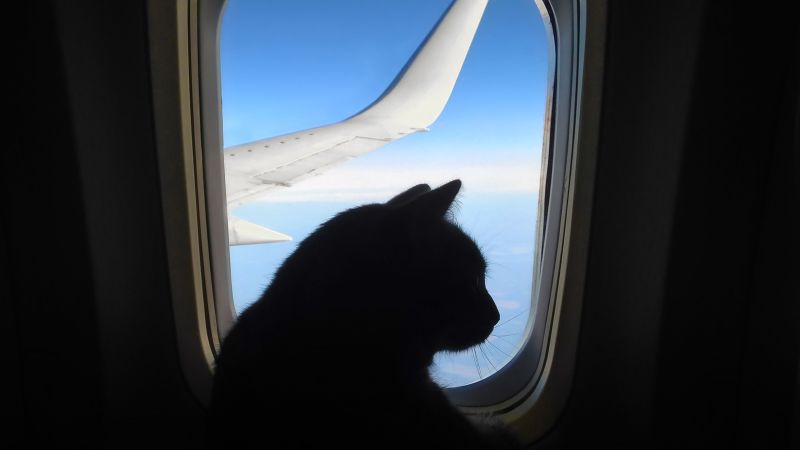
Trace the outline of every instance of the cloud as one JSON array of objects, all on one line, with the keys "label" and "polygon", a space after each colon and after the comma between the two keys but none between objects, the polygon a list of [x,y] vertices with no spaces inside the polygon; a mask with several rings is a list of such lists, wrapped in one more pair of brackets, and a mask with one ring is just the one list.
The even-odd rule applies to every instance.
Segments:
[{"label": "cloud", "polygon": [[[469,378],[474,377],[478,374],[476,366],[451,362],[440,363],[435,366],[436,371],[440,373],[459,376]],[[481,363],[485,363],[485,361],[481,361]]]},{"label": "cloud", "polygon": [[464,185],[463,192],[474,193],[478,192],[487,193],[534,193],[538,191],[539,183],[538,166],[533,164],[508,162],[501,162],[485,165],[475,163],[456,166],[426,165],[417,166],[405,165],[373,165],[367,166],[345,165],[334,168],[322,175],[301,181],[289,188],[272,191],[258,201],[265,202],[349,201],[385,201],[403,190],[420,183],[427,183],[434,187],[457,178],[461,179]]},{"label": "cloud", "polygon": [[507,309],[517,309],[521,307],[522,303],[518,301],[508,300],[495,300],[495,304],[500,308]]}]

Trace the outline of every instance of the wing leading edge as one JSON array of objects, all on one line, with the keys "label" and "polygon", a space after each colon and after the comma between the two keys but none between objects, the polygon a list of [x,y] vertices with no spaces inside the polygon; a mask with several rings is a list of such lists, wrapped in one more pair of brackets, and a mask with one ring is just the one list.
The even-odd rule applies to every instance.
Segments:
[{"label": "wing leading edge", "polygon": [[[290,186],[306,178],[318,175],[331,167],[376,149],[388,143],[419,131],[425,131],[440,115],[449,99],[488,1],[484,0],[456,0],[451,6],[389,90],[374,103],[356,115],[341,122],[227,148],[224,152],[227,204],[229,209],[257,200],[273,189]],[[273,242],[292,239],[287,236],[229,215],[229,244],[234,245]]]}]

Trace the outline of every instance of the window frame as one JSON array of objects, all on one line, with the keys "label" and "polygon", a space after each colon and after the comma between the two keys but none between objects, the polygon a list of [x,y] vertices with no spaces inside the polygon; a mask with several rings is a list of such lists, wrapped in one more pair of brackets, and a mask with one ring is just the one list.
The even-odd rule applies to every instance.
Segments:
[{"label": "window frame", "polygon": [[[534,320],[527,323],[525,344],[509,363],[494,374],[474,384],[444,390],[450,399],[467,414],[493,412],[519,430],[527,443],[539,438],[552,426],[565,405],[571,384],[578,333],[589,229],[601,87],[606,0],[535,0],[551,33],[547,104],[540,197],[537,254],[534,270]],[[235,321],[230,271],[222,146],[219,35],[225,0],[147,0],[156,135],[171,288],[181,366],[192,392],[205,405],[210,399],[214,363],[222,338]]]},{"label": "window frame", "polygon": [[[551,302],[538,372],[532,382],[512,400],[496,406],[494,411],[517,431],[527,444],[540,438],[552,428],[565,408],[570,392],[578,343],[590,233],[602,96],[607,0],[551,0],[546,3],[553,18],[555,41],[560,58],[556,68],[556,83],[572,83],[571,94],[562,104],[560,98],[555,98],[552,128],[554,154],[562,144],[566,156],[562,203],[549,202],[552,207],[561,209],[556,250],[557,260],[553,272],[553,284],[549,293]],[[566,110],[568,119],[558,116],[559,108]],[[560,132],[564,135],[560,144],[557,140]]]},{"label": "window frame", "polygon": [[537,239],[532,291],[532,317],[526,326],[524,343],[511,361],[494,374],[471,385],[448,389],[448,395],[454,403],[476,413],[491,412],[499,415],[512,409],[530,394],[542,375],[554,311],[557,307],[558,275],[564,256],[565,221],[568,205],[568,192],[573,180],[571,163],[575,156],[575,133],[578,114],[578,61],[581,43],[579,5],[573,2],[534,0],[540,10],[549,37],[548,94],[545,115],[545,128],[542,155],[542,174],[539,203]]},{"label": "window frame", "polygon": [[545,108],[538,210],[537,215],[536,243],[531,290],[531,314],[524,330],[523,343],[511,360],[493,374],[474,383],[445,390],[450,400],[466,412],[478,414],[490,412],[500,414],[514,406],[515,400],[527,390],[529,384],[534,383],[541,371],[542,352],[545,336],[546,324],[552,305],[550,297],[553,278],[548,272],[555,266],[557,255],[554,251],[560,232],[558,226],[563,208],[553,207],[559,204],[563,195],[566,146],[560,145],[564,127],[556,128],[557,119],[566,112],[566,108],[556,108],[557,99],[569,97],[571,83],[556,82],[557,74],[571,68],[558,66],[559,59],[554,32],[556,28],[555,18],[546,0],[532,0],[537,5],[547,34],[548,60],[547,98]]}]

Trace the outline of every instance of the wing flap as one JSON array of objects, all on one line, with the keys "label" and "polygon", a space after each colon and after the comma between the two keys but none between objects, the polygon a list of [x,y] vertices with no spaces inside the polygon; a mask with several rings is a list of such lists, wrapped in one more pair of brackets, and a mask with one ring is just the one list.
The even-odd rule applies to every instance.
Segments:
[{"label": "wing flap", "polygon": [[[337,139],[328,139],[326,135],[332,131],[323,129],[314,134],[319,140],[328,142],[330,146],[326,148],[316,147],[317,152],[302,154],[297,151],[295,159],[286,158],[281,165],[273,165],[262,171],[256,170],[257,164],[247,165],[247,158],[252,158],[252,152],[239,153],[243,156],[236,163],[242,163],[242,170],[238,171],[233,167],[228,170],[228,174],[240,174],[240,176],[231,176],[227,178],[229,190],[229,196],[227,200],[230,207],[235,207],[256,200],[276,187],[287,187],[308,177],[319,175],[334,166],[376,149],[394,140],[388,137],[350,136],[337,136]],[[402,132],[396,132],[398,138],[414,132],[414,130],[407,130]]]},{"label": "wing flap", "polygon": [[229,216],[228,228],[229,238],[229,245],[243,245],[278,242],[289,241],[293,239],[290,236],[241,219],[233,216]]}]

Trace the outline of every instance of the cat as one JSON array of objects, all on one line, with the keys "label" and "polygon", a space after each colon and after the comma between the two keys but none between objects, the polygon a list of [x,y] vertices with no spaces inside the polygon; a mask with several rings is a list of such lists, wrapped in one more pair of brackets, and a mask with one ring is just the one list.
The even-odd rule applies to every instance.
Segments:
[{"label": "cat", "polygon": [[431,380],[428,369],[438,351],[461,351],[486,340],[499,320],[499,313],[485,285],[486,262],[477,245],[452,220],[450,209],[460,189],[459,179],[432,190],[425,183],[413,187],[382,204],[368,204],[339,213],[306,238],[281,266],[261,298],[242,313],[223,343],[217,362],[211,403],[212,433],[219,448],[414,448],[465,449],[518,448],[514,437],[496,424],[472,424],[451,405],[440,387]]}]

